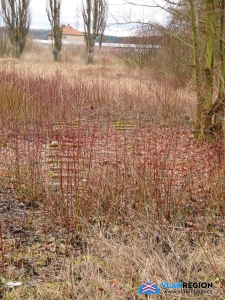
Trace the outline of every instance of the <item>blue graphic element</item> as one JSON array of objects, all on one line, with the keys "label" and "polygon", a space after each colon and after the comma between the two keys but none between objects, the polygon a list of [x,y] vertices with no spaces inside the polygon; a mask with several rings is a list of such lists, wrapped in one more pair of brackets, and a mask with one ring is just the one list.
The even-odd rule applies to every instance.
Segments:
[{"label": "blue graphic element", "polygon": [[156,283],[146,282],[147,283],[142,283],[138,290],[138,294],[160,294],[160,290]]},{"label": "blue graphic element", "polygon": [[161,285],[162,288],[171,289],[182,289],[183,287],[183,282],[177,282],[170,284],[167,282],[162,282]]}]

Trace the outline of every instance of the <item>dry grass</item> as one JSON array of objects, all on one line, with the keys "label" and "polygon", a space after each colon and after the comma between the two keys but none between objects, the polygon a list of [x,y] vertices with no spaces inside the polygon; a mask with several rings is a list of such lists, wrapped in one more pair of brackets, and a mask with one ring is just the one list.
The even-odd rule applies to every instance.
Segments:
[{"label": "dry grass", "polygon": [[[167,281],[171,282],[184,281],[193,281],[214,282],[214,299],[223,299],[222,292],[219,288],[219,282],[211,263],[215,265],[218,273],[224,274],[224,242],[218,238],[220,246],[212,246],[211,234],[207,235],[208,242],[204,242],[204,248],[199,247],[199,233],[194,234],[188,229],[171,227],[167,224],[163,225],[152,224],[142,216],[142,221],[138,223],[136,230],[122,229],[116,225],[107,230],[100,228],[89,228],[83,241],[84,245],[83,251],[71,248],[65,257],[65,241],[49,238],[44,255],[36,242],[28,250],[26,259],[31,262],[35,270],[41,273],[37,276],[29,274],[29,267],[25,266],[22,268],[28,273],[19,278],[24,282],[23,286],[5,294],[4,299],[105,299],[145,299],[137,294],[137,290],[141,282],[154,279],[156,283]],[[159,299],[185,299],[177,293],[172,296],[162,294]],[[202,296],[198,299],[208,299]],[[207,260],[209,255],[211,261]],[[195,240],[191,241],[194,236]]]},{"label": "dry grass", "polygon": [[[54,64],[49,50],[31,44],[21,61],[4,60],[0,65],[1,86],[0,105],[0,122],[1,130],[0,143],[1,181],[0,185],[1,245],[2,299],[145,299],[136,292],[142,281],[168,282],[187,281],[202,281],[213,282],[213,299],[224,299],[224,280],[225,276],[224,253],[224,182],[220,168],[221,160],[221,150],[219,144],[207,144],[195,140],[190,130],[194,112],[194,96],[191,88],[181,89],[162,78],[156,80],[153,69],[129,69],[120,64],[114,54],[110,57],[105,51],[94,66],[85,66],[82,49],[66,49],[59,64]],[[162,294],[154,299],[197,299],[197,296],[185,297],[178,293],[171,295]],[[4,287],[8,280],[21,281],[23,286],[10,290]],[[203,295],[198,299],[209,299]]]}]

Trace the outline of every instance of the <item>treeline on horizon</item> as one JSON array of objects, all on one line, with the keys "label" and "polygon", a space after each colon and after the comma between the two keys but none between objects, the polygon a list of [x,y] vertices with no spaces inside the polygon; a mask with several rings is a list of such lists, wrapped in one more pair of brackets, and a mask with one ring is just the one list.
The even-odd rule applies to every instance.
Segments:
[{"label": "treeline on horizon", "polygon": [[[48,33],[50,32],[50,28],[49,30],[43,29],[30,29],[29,32],[29,36],[36,39],[47,40],[48,38]],[[104,42],[109,43],[121,43],[125,41],[123,40],[127,38],[121,37],[110,35],[104,35]],[[96,41],[99,42],[99,36]]]},{"label": "treeline on horizon", "polygon": [[[140,42],[140,37],[131,36],[125,37],[121,37],[110,35],[104,35],[103,43],[124,43],[131,44],[131,43],[135,44],[139,44]],[[47,40],[48,38],[48,34],[50,31],[50,29],[30,29],[29,32],[29,37],[32,38],[36,39]],[[157,40],[161,37],[154,36],[150,36],[147,38],[152,40],[147,42],[154,44],[159,44],[159,40]],[[0,33],[6,33],[7,29],[4,27],[0,27]],[[99,42],[99,36],[96,40],[96,42]],[[146,42],[145,40],[144,45]]]}]

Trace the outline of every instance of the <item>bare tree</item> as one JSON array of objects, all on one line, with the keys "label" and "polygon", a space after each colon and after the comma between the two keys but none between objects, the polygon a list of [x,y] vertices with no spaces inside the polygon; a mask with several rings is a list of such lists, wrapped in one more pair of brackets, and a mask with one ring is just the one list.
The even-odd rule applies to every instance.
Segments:
[{"label": "bare tree", "polygon": [[29,6],[30,4],[30,0],[1,0],[2,12],[3,19],[5,23],[8,30],[8,32],[9,38],[15,49],[15,54],[17,58],[21,58],[20,57],[25,47],[26,42],[26,38],[29,30],[31,19],[31,15]]},{"label": "bare tree", "polygon": [[85,37],[86,43],[86,63],[88,64],[92,64],[93,62],[93,58],[95,47],[96,38],[100,35],[100,41],[102,41],[102,39],[106,26],[107,13],[108,9],[107,0],[83,0],[82,8],[82,12],[84,24]]},{"label": "bare tree", "polygon": [[54,60],[57,61],[58,61],[59,53],[61,51],[62,41],[62,28],[60,24],[60,14],[61,4],[61,0],[48,0],[46,10],[47,14],[52,30],[51,35],[53,43],[53,52]]},{"label": "bare tree", "polygon": [[[196,115],[194,132],[197,139],[211,139],[221,133],[223,128],[224,140],[224,146],[225,144],[225,95],[224,91],[225,81],[225,63],[224,46],[225,42],[224,38],[225,24],[225,0],[182,0],[176,1],[164,0],[164,4],[153,3],[153,6],[147,1],[143,1],[124,0],[125,2],[134,6],[150,7],[156,6],[163,9],[171,15],[178,17],[183,23],[188,25],[192,33],[192,38],[189,44],[183,38],[168,31],[157,25],[153,24],[149,21],[147,23],[157,27],[167,34],[178,39],[186,45],[190,45],[192,49],[193,57],[192,69],[194,69],[196,93]],[[141,23],[139,20],[131,23]]]}]

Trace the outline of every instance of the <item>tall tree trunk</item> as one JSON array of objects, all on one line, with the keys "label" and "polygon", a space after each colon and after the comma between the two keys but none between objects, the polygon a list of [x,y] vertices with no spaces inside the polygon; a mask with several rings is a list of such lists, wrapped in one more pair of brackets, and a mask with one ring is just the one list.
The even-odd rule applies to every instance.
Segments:
[{"label": "tall tree trunk", "polygon": [[[54,61],[56,61],[57,63],[58,59],[58,51],[56,46],[57,40],[57,32],[56,25],[57,27],[56,22],[56,18],[55,16],[54,23],[53,33],[54,43],[54,47],[53,51]],[[56,0],[54,0],[54,16],[58,15],[57,14],[57,5]]]},{"label": "tall tree trunk", "polygon": [[15,12],[15,3],[16,2],[12,1],[12,8],[11,6],[12,14],[12,38],[15,51],[15,54],[16,58],[20,58],[20,46],[19,41],[17,37],[16,30],[18,30],[17,26],[19,25],[17,24],[15,24],[16,13]]},{"label": "tall tree trunk", "polygon": [[205,109],[209,109],[212,103],[213,77],[213,69],[214,49],[215,25],[215,0],[206,0],[206,67],[205,74],[206,78],[205,99]]},{"label": "tall tree trunk", "polygon": [[61,51],[62,41],[62,28],[60,25],[60,16],[61,0],[48,0],[46,10],[47,14],[52,30],[51,34],[52,38],[52,46],[53,50],[52,52],[54,59],[55,62],[57,62],[59,58],[59,52]]},{"label": "tall tree trunk", "polygon": [[92,43],[93,37],[91,33],[91,13],[92,5],[91,0],[88,0],[87,3],[87,20],[86,41],[86,64],[93,64],[93,60]]},{"label": "tall tree trunk", "polygon": [[219,38],[220,60],[220,77],[219,86],[218,97],[214,104],[212,106],[210,110],[211,117],[212,115],[213,117],[213,126],[214,132],[216,135],[220,135],[223,129],[224,139],[224,146],[225,144],[225,124],[223,124],[225,119],[225,94],[224,90],[225,86],[225,54],[224,39],[225,27],[224,29],[225,23],[225,0],[220,0],[220,25]]},{"label": "tall tree trunk", "polygon": [[88,49],[87,56],[87,64],[93,64],[94,49],[95,47],[93,44],[93,42],[91,46],[90,44]]},{"label": "tall tree trunk", "polygon": [[201,123],[203,133],[201,138],[209,138],[211,134],[212,119],[212,115],[209,112],[210,109],[212,105],[213,80],[213,71],[214,49],[215,26],[215,0],[205,0],[206,2],[206,55],[205,84],[205,98],[202,107],[203,111],[202,112],[202,125]]},{"label": "tall tree trunk", "polygon": [[[83,15],[84,25],[85,36],[86,46],[86,63],[89,64],[93,64],[93,59],[95,47],[95,42],[97,37],[103,35],[105,28],[106,24],[107,8],[107,1],[105,0],[83,0],[82,15]],[[84,5],[84,2],[86,2],[86,5]]]},{"label": "tall tree trunk", "polygon": [[200,64],[199,40],[199,34],[198,15],[195,0],[189,0],[191,19],[193,46],[194,71],[197,96],[196,114],[195,123],[195,128],[194,133],[197,138],[201,135],[202,111],[202,106],[204,102],[204,94],[202,80],[202,74]]},{"label": "tall tree trunk", "polygon": [[225,52],[224,41],[224,33],[225,19],[224,14],[225,4],[225,0],[221,0],[220,15],[220,41],[219,39],[220,52],[221,68],[220,81],[219,88],[218,99],[222,100],[224,98],[225,76],[225,55],[224,50]]},{"label": "tall tree trunk", "polygon": [[14,44],[15,42],[15,52],[16,58],[19,58],[20,60],[20,44],[18,40],[15,40]]},{"label": "tall tree trunk", "polygon": [[58,49],[54,46],[53,54],[54,58],[54,62],[55,60],[57,62],[59,57],[59,53]]},{"label": "tall tree trunk", "polygon": [[193,50],[195,73],[196,86],[197,94],[197,106],[196,110],[195,131],[195,137],[202,139],[207,139],[211,136],[212,116],[210,110],[212,106],[213,77],[213,68],[214,48],[215,26],[215,0],[205,0],[206,18],[205,29],[206,27],[206,57],[205,80],[205,84],[203,87],[203,81],[202,72],[200,66],[199,38],[198,16],[197,11],[195,0],[189,0],[191,17],[192,26],[193,46]]},{"label": "tall tree trunk", "polygon": [[[215,129],[216,133],[221,133],[219,132],[223,131],[223,138],[224,150],[225,148],[225,107],[224,109],[225,101],[225,94],[224,90],[225,86],[225,49],[224,45],[225,17],[225,0],[221,0],[220,5],[220,34],[219,39],[220,37],[219,43],[220,51],[221,69],[220,80],[218,98],[218,109],[215,115],[219,117],[219,120],[216,120]],[[224,164],[223,164],[225,167],[225,150],[224,152],[224,156],[223,160]]]}]

